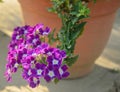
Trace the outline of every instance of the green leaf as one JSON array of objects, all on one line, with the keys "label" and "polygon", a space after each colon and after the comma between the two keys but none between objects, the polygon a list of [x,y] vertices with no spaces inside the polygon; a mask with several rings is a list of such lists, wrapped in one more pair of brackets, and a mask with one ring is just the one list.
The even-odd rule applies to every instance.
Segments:
[{"label": "green leaf", "polygon": [[50,12],[56,13],[56,10],[53,8],[49,8],[47,9],[49,13]]},{"label": "green leaf", "polygon": [[65,35],[65,30],[62,28],[58,34],[58,39],[59,37],[60,42],[65,43],[65,37],[66,33]]},{"label": "green leaf", "polygon": [[93,0],[94,2],[95,4],[97,0]]},{"label": "green leaf", "polygon": [[[76,42],[76,39],[83,33],[85,24],[87,23],[82,20],[88,17],[89,17],[90,11],[90,10],[87,5],[88,4],[83,4],[83,1],[90,1],[88,0],[51,0],[53,6],[49,10],[49,11],[56,13],[61,20],[62,23],[61,28],[58,32],[57,36],[57,43],[58,41],[57,47],[61,49],[66,51],[67,55],[67,57],[64,62],[64,63],[69,65],[70,67],[73,63],[74,64],[78,57],[78,55],[74,56],[73,55]],[[54,42],[56,39],[55,37],[54,39],[54,33],[53,33],[49,35],[50,41],[50,42]],[[96,0],[94,0],[95,3]],[[57,81],[56,79],[55,81]]]},{"label": "green leaf", "polygon": [[55,28],[50,34],[49,32],[48,39],[48,43],[52,44],[57,41],[57,38],[54,37],[55,33]]},{"label": "green leaf", "polygon": [[68,57],[66,58],[64,63],[68,65],[68,66],[72,66],[77,60],[79,56],[80,55],[75,55],[77,56]]},{"label": "green leaf", "polygon": [[60,81],[56,78],[54,80],[55,85],[56,84]]},{"label": "green leaf", "polygon": [[75,26],[75,30],[72,32],[71,33],[70,39],[72,40],[76,40],[82,33],[84,31],[84,27],[86,23],[87,22],[83,22]]},{"label": "green leaf", "polygon": [[67,54],[70,54],[74,52],[74,49],[76,41],[71,41],[70,39],[70,42],[66,43],[67,47],[67,52],[66,50]]}]

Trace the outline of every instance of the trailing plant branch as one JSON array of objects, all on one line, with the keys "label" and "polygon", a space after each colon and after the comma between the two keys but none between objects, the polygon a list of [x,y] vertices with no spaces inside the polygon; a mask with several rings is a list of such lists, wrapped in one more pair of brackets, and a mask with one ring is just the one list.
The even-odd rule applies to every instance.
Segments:
[{"label": "trailing plant branch", "polygon": [[[65,50],[67,54],[67,57],[65,61],[70,67],[77,59],[78,57],[78,55],[74,55],[74,50],[76,42],[76,39],[81,35],[84,30],[84,27],[86,23],[83,19],[84,19],[88,17],[90,12],[89,8],[87,8],[87,3],[83,3],[83,1],[77,0],[51,0],[51,1],[53,5],[50,9],[49,7],[49,11],[54,13],[58,15],[60,18],[62,22],[62,25],[60,30],[57,35],[57,41],[59,41],[59,43],[58,47],[63,50]],[[73,62],[69,62],[71,61],[71,58]],[[54,33],[55,32],[51,33],[54,34]]]}]

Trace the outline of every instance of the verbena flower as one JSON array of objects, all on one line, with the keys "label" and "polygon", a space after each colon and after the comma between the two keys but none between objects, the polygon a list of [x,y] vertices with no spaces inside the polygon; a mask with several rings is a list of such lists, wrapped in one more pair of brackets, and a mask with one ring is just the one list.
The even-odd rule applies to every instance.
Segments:
[{"label": "verbena flower", "polygon": [[47,66],[45,70],[45,74],[44,79],[48,82],[56,78],[59,80],[63,78],[65,78],[69,76],[69,72],[67,72],[67,68],[68,69],[66,65],[61,66],[63,65],[59,66],[61,67],[55,67],[51,65]]},{"label": "verbena flower", "polygon": [[8,52],[7,61],[8,61],[6,65],[5,78],[6,76],[7,81],[11,81],[12,79],[12,74],[18,72],[16,71],[20,68],[22,68],[22,77],[28,82],[29,86],[33,88],[39,85],[40,83],[40,79],[43,78],[48,82],[52,81],[52,80],[56,79],[60,80],[60,79],[68,77],[69,73],[67,71],[67,65],[63,64],[63,62],[66,57],[66,53],[64,50],[60,50],[59,48],[52,47],[45,41],[45,37],[50,33],[50,28],[46,27],[45,29],[43,25],[44,24],[38,24],[32,27],[28,25],[21,27],[19,27],[15,28],[13,33],[12,38],[8,47],[9,51]]}]

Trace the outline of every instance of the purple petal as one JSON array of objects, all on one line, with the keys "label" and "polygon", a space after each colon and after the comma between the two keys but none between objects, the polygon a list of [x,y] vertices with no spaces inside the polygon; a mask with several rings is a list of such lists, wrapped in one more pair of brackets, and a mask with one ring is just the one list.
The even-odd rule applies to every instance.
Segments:
[{"label": "purple petal", "polygon": [[60,68],[64,71],[66,71],[68,69],[67,65],[64,65]]},{"label": "purple petal", "polygon": [[69,72],[65,72],[62,76],[64,78],[68,77],[70,74]]},{"label": "purple petal", "polygon": [[44,79],[48,82],[50,82],[52,79],[48,76],[44,76]]},{"label": "purple petal", "polygon": [[62,57],[65,58],[66,57],[66,53],[63,49],[61,52]]},{"label": "purple petal", "polygon": [[46,66],[47,65],[43,64],[38,63],[35,65],[36,69],[42,69],[43,70]]},{"label": "purple petal", "polygon": [[30,77],[28,80],[29,86],[33,88],[34,88],[40,84],[40,82],[39,78],[35,77]]}]

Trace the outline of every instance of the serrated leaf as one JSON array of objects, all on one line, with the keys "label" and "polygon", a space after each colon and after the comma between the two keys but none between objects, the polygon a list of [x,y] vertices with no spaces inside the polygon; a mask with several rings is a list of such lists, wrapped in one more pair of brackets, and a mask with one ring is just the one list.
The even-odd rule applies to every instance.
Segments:
[{"label": "serrated leaf", "polygon": [[72,66],[77,60],[79,56],[80,55],[75,55],[77,56],[68,57],[65,59],[65,63],[69,66]]},{"label": "serrated leaf", "polygon": [[79,24],[75,27],[75,31],[71,33],[71,37],[70,35],[71,40],[74,40],[78,38],[82,33],[84,29],[84,27],[86,23],[87,22],[83,22]]}]

